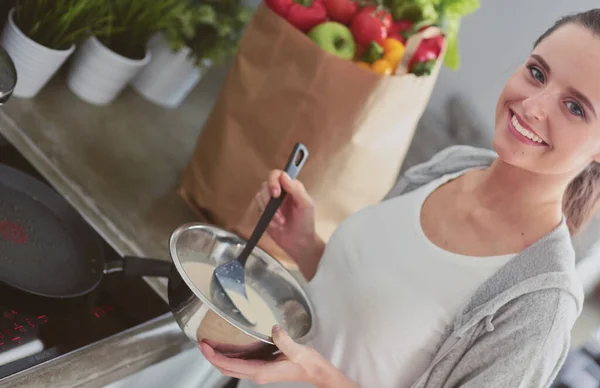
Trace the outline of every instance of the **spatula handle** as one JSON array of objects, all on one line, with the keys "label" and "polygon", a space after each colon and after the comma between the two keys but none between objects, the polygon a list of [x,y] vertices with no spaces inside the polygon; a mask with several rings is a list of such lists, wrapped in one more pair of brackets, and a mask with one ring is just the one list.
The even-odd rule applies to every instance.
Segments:
[{"label": "spatula handle", "polygon": [[296,143],[288,160],[284,170],[290,177],[291,179],[295,179],[300,172],[309,154],[308,150],[305,145],[300,143]]},{"label": "spatula handle", "polygon": [[[287,193],[282,189],[279,197],[270,199],[257,224],[253,232],[238,259],[243,266],[252,251],[268,227],[273,217],[282,203]],[[284,171],[289,175],[291,179],[295,179],[302,168],[309,154],[307,148],[302,143],[297,143],[294,148],[286,165]]]}]

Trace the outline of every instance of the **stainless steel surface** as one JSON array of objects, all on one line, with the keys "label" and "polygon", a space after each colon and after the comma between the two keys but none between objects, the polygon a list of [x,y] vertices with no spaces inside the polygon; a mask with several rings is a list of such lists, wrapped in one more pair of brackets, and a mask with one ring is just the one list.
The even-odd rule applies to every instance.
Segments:
[{"label": "stainless steel surface", "polygon": [[13,92],[17,82],[17,74],[16,69],[13,62],[11,58],[5,50],[0,46],[0,105],[6,103],[11,96]]},{"label": "stainless steel surface", "polygon": [[142,325],[66,355],[60,357],[0,380],[0,387],[23,388],[54,388],[77,387],[93,388],[100,387],[141,370],[147,366],[177,354],[193,346],[187,339],[182,339],[181,331],[170,314],[168,314]]},{"label": "stainless steel surface", "polygon": [[149,367],[132,375],[127,376],[102,388],[218,388],[230,387],[227,384],[230,378],[224,376],[219,373],[214,373],[214,369],[211,364],[205,360],[198,348],[194,347]]},{"label": "stainless steel surface", "polygon": [[[227,67],[214,67],[205,77],[180,108],[172,110],[160,109],[127,90],[111,105],[104,107],[91,106],[81,101],[66,88],[62,74],[57,74],[34,99],[13,98],[0,109],[0,133],[51,183],[121,256],[132,255],[169,258],[168,242],[171,232],[180,224],[198,220],[177,194],[179,177],[191,154],[198,134],[209,113],[226,73]],[[127,332],[115,338],[112,347],[118,348],[119,352],[112,352],[102,344],[90,346],[85,352],[77,352],[77,363],[68,364],[69,359],[62,357],[11,378],[11,387],[95,387],[89,376],[101,382],[110,382],[154,364],[178,352],[183,347],[194,346],[178,327],[170,314],[153,329],[143,326],[138,334]],[[167,287],[164,279],[145,278],[155,291],[167,301]]]},{"label": "stainless steel surface", "polygon": [[[232,356],[248,358],[269,358],[277,350],[269,336],[255,330],[228,302],[224,293],[212,293],[210,284],[199,284],[199,281],[211,282],[212,276],[201,280],[189,271],[189,263],[202,263],[213,268],[236,259],[245,246],[245,241],[234,234],[210,225],[196,223],[183,225],[174,232],[170,240],[170,251],[176,271],[171,271],[169,282],[169,302],[175,318],[186,335],[195,342],[206,340],[218,351]],[[300,282],[275,259],[260,248],[254,248],[246,263],[246,282],[268,305],[280,325],[298,342],[305,342],[311,337],[314,327],[312,305]]]}]

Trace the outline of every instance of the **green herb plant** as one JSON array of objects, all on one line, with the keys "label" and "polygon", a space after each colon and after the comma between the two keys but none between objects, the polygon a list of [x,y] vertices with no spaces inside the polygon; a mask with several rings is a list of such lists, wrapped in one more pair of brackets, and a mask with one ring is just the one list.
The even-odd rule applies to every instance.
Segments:
[{"label": "green herb plant", "polygon": [[87,38],[92,34],[102,35],[103,26],[108,22],[110,18],[103,4],[103,0],[15,0],[14,22],[23,33],[36,42],[51,49],[60,50],[65,50]]},{"label": "green herb plant", "polygon": [[141,59],[145,57],[147,44],[150,38],[157,32],[167,29],[170,23],[186,12],[186,2],[182,0],[97,0],[106,5],[108,13],[111,17],[106,21],[105,28],[106,33],[97,38],[107,47],[118,54],[131,59]]},{"label": "green herb plant", "polygon": [[203,68],[212,64],[216,65],[220,64],[233,55],[237,49],[244,30],[251,17],[251,11],[239,0],[188,0],[185,6],[185,10],[169,21],[168,25],[164,30],[165,36],[170,47],[175,52],[187,45],[191,50],[191,55],[198,67]]}]

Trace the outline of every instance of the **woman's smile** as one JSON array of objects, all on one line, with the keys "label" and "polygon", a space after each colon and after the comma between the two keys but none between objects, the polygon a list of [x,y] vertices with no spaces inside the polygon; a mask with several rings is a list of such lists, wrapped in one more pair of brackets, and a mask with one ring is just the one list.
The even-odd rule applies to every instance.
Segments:
[{"label": "woman's smile", "polygon": [[507,125],[509,132],[513,134],[517,139],[523,143],[530,145],[537,146],[543,146],[547,147],[548,143],[528,126],[516,113],[509,109],[508,112],[508,118]]}]

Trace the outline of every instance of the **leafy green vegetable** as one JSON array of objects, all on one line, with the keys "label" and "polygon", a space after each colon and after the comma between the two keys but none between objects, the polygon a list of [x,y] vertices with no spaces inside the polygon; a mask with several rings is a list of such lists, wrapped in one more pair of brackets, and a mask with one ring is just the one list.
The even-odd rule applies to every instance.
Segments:
[{"label": "leafy green vegetable", "polygon": [[458,32],[460,25],[460,19],[456,18],[452,19],[447,19],[445,25],[446,37],[447,45],[446,52],[444,58],[444,65],[453,70],[458,70],[460,63],[460,59],[458,43]]},{"label": "leafy green vegetable", "polygon": [[414,0],[417,5],[422,8],[423,12],[423,20],[429,20],[433,22],[439,20],[439,4],[441,0]]},{"label": "leafy green vegetable", "polygon": [[453,70],[457,70],[460,65],[460,58],[458,42],[458,34],[460,27],[461,19],[466,16],[476,11],[480,6],[479,0],[441,0],[438,7],[438,11],[445,27],[447,40],[447,48],[444,60],[444,64]]},{"label": "leafy green vegetable", "polygon": [[460,18],[468,15],[473,13],[479,9],[480,5],[479,0],[445,0],[441,3],[440,7],[447,16]]}]

